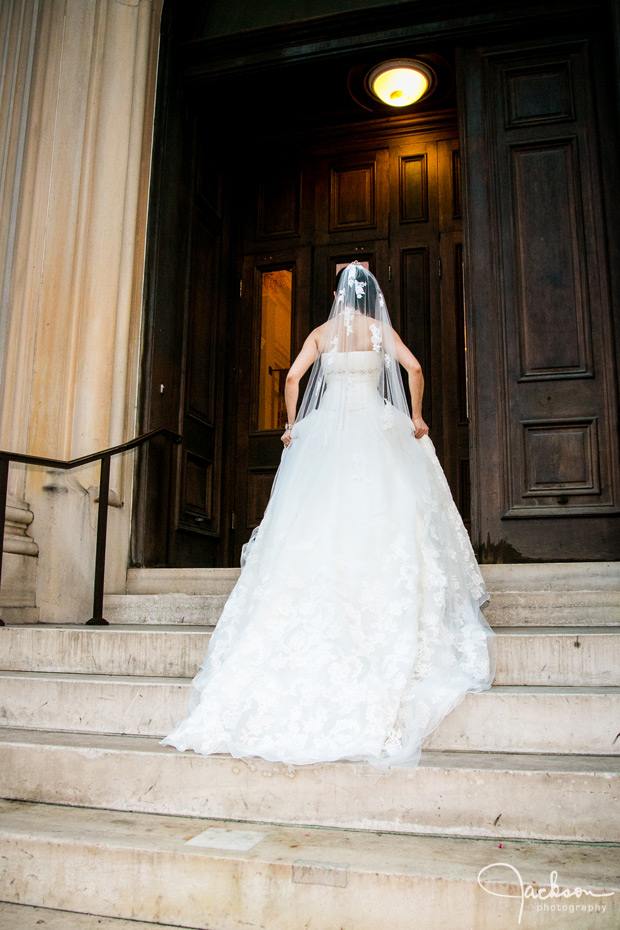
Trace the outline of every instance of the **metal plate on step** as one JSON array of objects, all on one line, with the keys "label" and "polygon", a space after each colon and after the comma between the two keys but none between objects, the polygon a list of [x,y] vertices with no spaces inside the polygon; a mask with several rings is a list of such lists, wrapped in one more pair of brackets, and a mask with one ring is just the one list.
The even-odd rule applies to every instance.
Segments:
[{"label": "metal plate on step", "polygon": [[205,830],[188,840],[185,845],[192,845],[211,848],[244,851],[248,851],[268,835],[261,832],[212,827]]}]

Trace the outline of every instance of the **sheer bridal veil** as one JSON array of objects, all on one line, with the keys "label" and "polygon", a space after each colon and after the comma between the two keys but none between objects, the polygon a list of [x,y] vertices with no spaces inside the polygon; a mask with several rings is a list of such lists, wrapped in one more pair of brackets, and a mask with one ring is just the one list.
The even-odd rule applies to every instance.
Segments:
[{"label": "sheer bridal veil", "polygon": [[[319,347],[296,418],[296,423],[320,407],[327,381],[335,373],[353,373],[360,368],[361,352],[377,354],[372,365],[377,368],[377,390],[384,403],[386,423],[390,423],[392,411],[397,410],[410,417],[408,406],[396,353],[394,334],[383,293],[375,276],[358,262],[353,262],[342,270],[329,316],[325,324],[319,328]],[[341,406],[346,409],[350,379],[345,379],[340,398]]]},{"label": "sheer bridal veil", "polygon": [[[396,351],[396,339],[382,291],[375,276],[357,261],[346,266],[340,273],[331,310],[325,323],[317,329],[318,348],[296,416],[289,447],[283,450],[282,459],[271,489],[270,502],[273,497],[277,484],[297,453],[296,440],[310,430],[319,443],[325,447],[329,444],[331,453],[337,455],[348,441],[346,425],[352,425],[356,418],[370,416],[397,440],[410,441],[413,427]],[[260,528],[256,527],[242,550],[241,563],[243,567]],[[343,454],[342,467],[351,459]]]}]

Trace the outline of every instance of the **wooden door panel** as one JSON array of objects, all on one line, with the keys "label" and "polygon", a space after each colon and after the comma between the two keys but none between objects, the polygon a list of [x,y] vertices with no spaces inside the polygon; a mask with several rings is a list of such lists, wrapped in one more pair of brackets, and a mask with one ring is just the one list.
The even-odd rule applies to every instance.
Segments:
[{"label": "wooden door panel", "polygon": [[142,377],[141,426],[144,430],[164,425],[184,435],[184,442],[174,449],[172,475],[161,447],[150,445],[139,452],[140,488],[135,517],[132,557],[136,564],[151,566],[198,566],[223,564],[227,561],[220,517],[221,490],[224,473],[222,448],[224,385],[226,370],[222,320],[225,296],[221,288],[224,232],[223,171],[214,158],[201,120],[182,124],[182,116],[168,99],[161,118],[166,124],[165,134],[170,153],[169,175],[153,189],[151,231],[149,235],[149,273],[145,298],[147,319]]},{"label": "wooden door panel", "polygon": [[437,235],[439,224],[437,153],[437,142],[433,140],[417,141],[414,135],[408,142],[393,143],[390,147],[390,239],[405,237],[407,246],[427,244],[430,237]]},{"label": "wooden door panel", "polygon": [[188,532],[218,537],[220,528],[219,491],[221,483],[221,404],[222,392],[215,390],[219,357],[218,344],[220,233],[201,217],[197,216],[192,237],[192,267],[187,317],[187,354],[185,403],[184,407],[182,460],[178,526]]},{"label": "wooden door panel", "polygon": [[[436,287],[431,288],[431,268],[437,269],[437,243],[428,243],[415,247],[401,248],[396,268],[395,277],[399,321],[393,321],[403,340],[420,362],[425,379],[422,414],[440,448],[442,444],[438,436],[441,425],[441,417],[434,418],[434,404],[436,368],[433,358],[433,337],[434,321],[438,319],[437,294]],[[407,386],[407,395],[409,404],[410,400]]]},{"label": "wooden door panel", "polygon": [[[591,317],[587,284],[583,206],[578,195],[580,184],[577,138],[573,138],[510,147],[507,181],[511,187],[514,222],[514,257],[513,268],[519,363],[517,378],[543,380],[554,376],[593,377],[590,333]],[[561,334],[561,339],[549,339],[552,332]]]},{"label": "wooden door panel", "polygon": [[263,179],[258,183],[256,240],[260,241],[281,239],[299,236],[300,229],[301,170],[289,167],[287,171],[279,173],[275,176]]},{"label": "wooden door panel", "polygon": [[386,149],[373,149],[366,151],[357,151],[344,154],[336,154],[317,160],[315,166],[315,220],[314,241],[316,245],[341,242],[345,246],[352,241],[375,240],[388,237],[388,153]]},{"label": "wooden door panel", "polygon": [[353,230],[367,230],[376,228],[377,218],[377,179],[376,174],[377,166],[373,157],[360,164],[331,164],[330,169],[330,178],[329,229],[330,233],[339,232],[349,233]]},{"label": "wooden door panel", "polygon": [[442,272],[440,284],[442,313],[442,348],[443,370],[442,397],[443,419],[448,440],[444,443],[443,452],[444,469],[455,501],[467,528],[471,529],[471,509],[469,447],[469,406],[467,376],[467,341],[463,295],[463,276],[462,233],[458,231],[441,233],[441,262]]},{"label": "wooden door panel", "polygon": [[[437,164],[437,143],[432,140],[418,141],[413,137],[405,142],[393,143],[390,149],[390,259],[392,284],[389,307],[394,326],[421,364],[425,381],[422,413],[440,456],[443,448],[442,419],[434,399],[441,394],[441,382],[438,271],[439,254]],[[405,377],[407,397],[410,404],[408,386]]]},{"label": "wooden door panel", "polygon": [[[508,351],[506,361],[509,462],[505,517],[564,513],[582,514],[614,506],[614,492],[608,452],[613,441],[604,374],[606,349],[601,341],[604,306],[595,254],[602,245],[593,222],[594,202],[590,178],[596,161],[582,83],[586,77],[583,47],[568,47],[532,60],[519,55],[495,61],[491,69],[492,80],[504,91],[494,107],[498,134],[494,145],[501,201],[505,321]],[[600,481],[593,481],[593,472],[600,473]],[[543,481],[535,477],[542,468]],[[576,417],[580,424],[577,433],[574,426]]]},{"label": "wooden door panel", "polygon": [[467,333],[464,297],[464,270],[462,236],[462,205],[460,145],[458,138],[438,140],[437,147],[439,203],[440,272],[440,290],[442,341],[441,356],[443,361],[442,404],[445,440],[443,448],[443,466],[455,501],[467,529],[471,532],[470,439],[470,412],[467,350]]},{"label": "wooden door panel", "polygon": [[437,144],[438,154],[439,219],[440,230],[444,233],[462,230],[462,200],[460,144],[457,137],[449,139],[439,140]]},{"label": "wooden door panel", "polygon": [[314,201],[314,168],[295,155],[283,151],[273,152],[267,146],[240,162],[232,165],[230,170],[234,176],[233,184],[237,193],[236,208],[242,232],[242,243],[241,250],[243,255],[263,253],[273,249],[280,251],[310,244],[314,227],[313,205]]},{"label": "wooden door panel", "polygon": [[417,153],[413,152],[398,155],[398,191],[399,223],[406,223],[427,222],[429,218],[429,193],[428,188],[429,180],[428,151],[421,151]]},{"label": "wooden door panel", "polygon": [[184,315],[184,333],[180,350],[182,355],[179,417],[183,442],[178,451],[175,501],[171,517],[170,564],[185,566],[217,565],[222,559],[221,491],[223,479],[223,452],[222,447],[224,396],[222,386],[225,370],[223,362],[220,295],[220,271],[222,242],[221,221],[209,206],[197,196],[194,206],[189,249],[187,298]]},{"label": "wooden door panel", "polygon": [[[605,232],[599,196],[602,186],[589,43],[578,41],[549,47],[463,53],[463,74],[466,78],[467,204],[470,312],[477,354],[477,395],[481,410],[476,447],[492,451],[487,462],[478,458],[478,475],[489,504],[485,505],[479,491],[481,555],[491,560],[529,558],[613,558],[615,524],[604,522],[620,512],[617,448],[617,403],[614,386],[611,316],[608,303],[609,281],[605,261]],[[489,185],[483,189],[478,178],[485,164]]]},{"label": "wooden door panel", "polygon": [[459,422],[458,394],[459,372],[464,366],[464,344],[456,330],[458,313],[455,309],[457,302],[462,305],[459,292],[461,272],[455,273],[453,250],[460,241],[461,220],[458,139],[450,137],[444,126],[442,139],[417,139],[414,135],[407,141],[393,144],[390,149],[390,179],[391,201],[390,246],[392,282],[390,307],[395,327],[421,363],[425,381],[422,412],[457,505],[461,507],[467,503],[462,484],[466,472],[460,466],[468,460],[467,417]]}]

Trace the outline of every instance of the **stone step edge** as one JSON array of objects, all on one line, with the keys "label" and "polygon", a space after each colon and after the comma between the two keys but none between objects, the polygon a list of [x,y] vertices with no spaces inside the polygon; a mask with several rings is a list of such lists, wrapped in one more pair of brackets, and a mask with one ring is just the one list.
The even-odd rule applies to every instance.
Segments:
[{"label": "stone step edge", "polygon": [[[4,630],[12,629],[41,631],[54,630],[77,632],[89,635],[130,632],[147,633],[156,635],[170,633],[178,635],[189,634],[210,634],[217,628],[215,623],[186,624],[172,623],[128,623],[112,622],[107,625],[95,626],[88,626],[82,623],[62,622],[45,623],[41,622],[36,624],[26,623],[6,623],[4,627],[0,629],[0,636]],[[601,626],[595,631],[610,632],[609,627]],[[569,628],[557,627],[551,627],[552,631],[563,631]],[[588,626],[579,629],[589,632]]]},{"label": "stone step edge", "polygon": [[201,601],[214,602],[225,602],[231,593],[214,593],[208,592],[192,593],[169,591],[167,592],[143,593],[119,593],[109,592],[104,595],[104,604],[113,605],[125,603],[130,604],[145,601],[149,603],[160,603],[165,604],[170,601],[178,601],[189,604]]},{"label": "stone step edge", "polygon": [[[517,607],[530,607],[537,610],[549,609],[555,606],[559,608],[608,606],[617,607],[620,603],[620,592],[616,584],[612,587],[560,589],[540,589],[532,588],[511,590],[489,588],[489,603],[483,608],[506,609]],[[149,591],[109,591],[104,594],[104,606],[118,607],[125,603],[129,605],[142,603],[165,604],[176,601],[189,605],[203,601],[207,603],[225,602],[232,592],[233,586],[227,586],[222,590],[197,590],[193,591],[173,590]]]},{"label": "stone step edge", "polygon": [[[591,562],[560,562],[514,563],[479,565],[488,588],[500,591],[521,593],[525,590],[536,590],[546,592],[553,589],[561,591],[572,589],[585,581],[584,590],[614,589],[620,579],[620,561]],[[179,589],[210,583],[223,584],[234,584],[240,575],[240,567],[215,569],[209,568],[178,569],[164,568],[129,568],[127,574],[125,592],[132,594],[144,594],[166,592],[170,583],[174,581]]]},{"label": "stone step edge", "polygon": [[[216,629],[217,623],[191,624],[167,623],[126,623],[116,622],[100,626],[88,626],[82,623],[62,622],[35,622],[7,622],[0,631],[11,629],[30,631],[57,630],[79,632],[93,636],[98,633],[107,634],[114,632],[133,632],[158,634],[169,633],[179,635],[195,633],[202,634],[212,633]],[[573,624],[560,626],[547,624],[533,625],[495,626],[491,622],[490,627],[501,637],[516,635],[530,636],[549,635],[556,636],[587,635],[620,635],[620,626],[599,624],[595,625]]]},{"label": "stone step edge", "polygon": [[[368,867],[366,857],[378,856],[371,869],[384,874],[394,874],[395,870],[389,869],[381,856],[382,846],[411,847],[432,844],[437,847],[455,845],[476,850],[486,846],[497,850],[496,838],[443,836],[439,834],[418,834],[386,833],[382,831],[306,825],[287,825],[236,819],[232,820],[129,812],[121,820],[113,810],[2,799],[0,803],[0,843],[3,836],[20,835],[26,838],[36,835],[58,846],[68,843],[76,845],[93,843],[118,848],[116,836],[140,840],[134,851],[141,852],[149,849],[166,851],[175,845],[173,831],[184,837],[181,851],[189,856],[202,855],[199,850],[213,849],[212,856],[222,862],[219,852],[248,852],[227,846],[189,844],[184,836],[196,837],[209,826],[221,831],[228,826],[235,830],[260,827],[259,833],[282,833],[301,838],[310,837],[318,844],[336,852],[337,841],[351,839],[364,842],[357,862],[357,868]],[[535,851],[554,851],[565,846],[567,852],[574,852],[574,844],[553,840],[532,839],[528,841],[507,839],[505,843]],[[402,857],[400,867],[405,875],[424,874],[425,861],[413,856]],[[610,850],[616,862],[620,863],[620,842],[585,844],[595,850]],[[274,862],[292,864],[299,855],[292,843],[276,858]],[[28,827],[11,826],[11,817],[19,819],[20,813],[24,819],[32,818],[32,825]],[[262,857],[249,857],[260,863],[272,862],[272,855],[261,849]],[[610,876],[620,893],[620,869],[614,869]],[[107,830],[105,837],[93,824],[93,819],[100,822]],[[74,830],[72,822],[83,826],[81,830]],[[462,860],[457,863],[459,873],[464,865]],[[234,861],[243,856],[225,856]],[[438,877],[445,878],[445,873],[441,872]]]},{"label": "stone step edge", "polygon": [[[193,679],[189,677],[175,677],[118,675],[20,670],[0,670],[0,678],[21,678],[41,680],[59,680],[80,681],[101,683],[105,681],[121,684],[183,686],[189,687]],[[593,686],[575,685],[492,685],[490,689],[479,692],[471,692],[474,696],[479,694],[486,695],[493,693],[526,694],[560,694],[565,693],[569,696],[599,694],[609,694],[620,697],[620,686],[610,685]]]},{"label": "stone step edge", "polygon": [[[0,850],[8,856],[3,878],[0,874],[0,896],[28,904],[41,903],[90,913],[94,905],[102,916],[124,917],[198,928],[268,926],[273,930],[298,930],[301,916],[312,917],[314,930],[332,930],[336,926],[354,926],[359,930],[377,930],[389,913],[391,930],[410,929],[412,908],[422,927],[453,925],[455,896],[459,898],[461,926],[509,926],[517,922],[519,902],[498,899],[497,894],[521,898],[521,881],[538,888],[549,887],[553,870],[558,892],[579,888],[606,894],[607,916],[614,919],[620,914],[620,844],[587,845],[588,858],[569,844],[537,840],[503,841],[500,849],[496,839],[413,836],[321,828],[292,828],[237,820],[225,822],[169,816],[112,812],[37,803],[1,801]],[[504,870],[485,875],[486,894],[477,881],[481,871],[500,861]],[[564,916],[544,922],[550,930],[565,926]],[[140,894],[136,894],[136,871],[140,877]],[[26,864],[37,861],[38,875]],[[83,869],[83,862],[97,863],[95,868]],[[202,837],[209,845],[189,843]],[[526,922],[534,912],[527,909]]]},{"label": "stone step edge", "polygon": [[[620,756],[595,754],[540,753],[460,750],[423,750],[419,765],[424,768],[454,768],[464,770],[506,771],[548,772],[552,762],[554,773],[569,774],[620,774]],[[245,764],[257,761],[264,769],[289,768],[285,763],[271,762],[259,758],[255,760],[237,759],[225,753],[208,756],[187,752],[178,754],[169,747],[160,745],[157,737],[67,730],[47,730],[0,726],[0,746],[9,744],[50,746],[86,750],[99,749],[113,752],[134,753],[154,753],[159,756],[188,760],[185,764],[193,763],[207,766],[215,764]],[[340,760],[335,762],[315,763],[312,768],[357,769],[371,775],[377,776],[377,769],[367,763],[357,763],[347,760]],[[389,777],[401,774],[406,778],[411,774],[405,766],[396,767]]]},{"label": "stone step edge", "polygon": [[[491,593],[490,601],[482,611],[489,622],[495,621],[504,625],[526,618],[523,622],[529,625],[538,623],[550,625],[560,623],[615,625],[620,624],[620,591],[595,591],[591,592],[567,592]],[[117,618],[136,616],[135,622],[159,622],[167,616],[196,618],[194,622],[201,622],[202,616],[217,618],[221,615],[231,591],[223,593],[106,594],[104,598],[104,616],[112,622]],[[32,622],[29,617],[24,617],[23,622]],[[177,619],[169,622],[181,622]]]},{"label": "stone step edge", "polygon": [[[611,586],[606,587],[544,588],[529,587],[521,589],[489,588],[490,604],[496,599],[500,604],[528,604],[527,598],[531,596],[535,599],[532,604],[551,602],[555,598],[561,603],[574,598],[578,604],[582,598],[586,604],[598,595],[604,603],[620,604],[619,580]],[[175,598],[185,601],[227,599],[234,586],[217,585],[223,589],[218,591],[209,590],[205,581],[205,590],[193,590],[174,589],[154,591],[105,591],[104,600],[109,599],[114,601],[125,599],[129,602],[142,600],[163,602]]]},{"label": "stone step edge", "polygon": [[[488,623],[493,629],[522,627],[533,629],[546,626],[562,629],[573,627],[604,627],[611,630],[620,629],[620,594],[612,600],[599,598],[581,603],[558,604],[523,602],[499,603],[494,601],[482,611]],[[144,626],[211,627],[216,625],[223,610],[227,595],[183,595],[189,599],[181,605],[177,595],[171,596],[169,601],[161,601],[162,595],[152,595],[155,601],[144,603],[151,595],[137,596],[136,602],[124,600],[133,596],[121,595],[105,595],[103,613],[110,627],[122,626],[128,623]],[[0,611],[6,624],[13,626],[54,626],[58,622],[47,623],[37,610],[36,616],[29,616],[19,608]],[[67,626],[90,629],[83,618],[79,617],[72,621],[66,621]]]},{"label": "stone step edge", "polygon": [[[620,794],[620,759],[602,756],[423,750],[419,767],[379,771],[370,765],[341,760],[299,768],[257,758],[238,760],[227,754],[206,756],[177,752],[143,737],[89,736],[74,732],[16,731],[6,728],[0,731],[0,797],[34,802],[224,820],[242,819],[254,822],[372,830],[391,833],[464,837],[547,839],[576,844],[610,842],[620,836],[620,822],[613,802]],[[563,801],[567,796],[579,806],[567,825]],[[607,806],[611,808],[603,826],[596,812]]]},{"label": "stone step edge", "polygon": [[0,902],[0,930],[61,930],[179,930],[178,926],[119,918],[108,918],[92,913],[79,912],[62,909],[55,909],[30,905]]}]

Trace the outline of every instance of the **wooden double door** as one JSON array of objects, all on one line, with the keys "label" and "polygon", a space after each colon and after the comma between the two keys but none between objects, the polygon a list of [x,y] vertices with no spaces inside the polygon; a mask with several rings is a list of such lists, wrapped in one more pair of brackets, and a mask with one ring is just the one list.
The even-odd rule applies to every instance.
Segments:
[{"label": "wooden double door", "polygon": [[312,149],[274,164],[270,155],[247,181],[240,198],[243,231],[234,388],[237,400],[234,475],[231,491],[231,559],[237,564],[240,549],[262,517],[282,452],[280,437],[285,422],[284,375],[310,330],[326,319],[332,304],[335,278],[340,267],[355,259],[363,263],[379,278],[395,328],[420,361],[425,379],[423,414],[463,518],[467,524],[470,510],[465,320],[463,302],[460,165],[456,128],[452,123],[439,131],[377,136],[367,133],[333,146]]},{"label": "wooden double door", "polygon": [[[617,86],[610,30],[600,7],[585,22],[580,11],[550,17],[545,5],[526,11],[520,28],[498,33],[480,22],[480,35],[472,40],[471,23],[460,36],[452,18],[445,21],[459,96],[437,106],[458,106],[459,155],[454,110],[427,110],[366,120],[333,94],[321,25],[304,24],[304,43],[292,27],[285,68],[281,61],[285,32],[261,33],[230,45],[230,61],[219,47],[186,43],[185,32],[163,32],[149,211],[140,407],[140,429],[168,426],[184,435],[168,474],[165,451],[153,443],[141,452],[133,513],[132,562],[141,565],[200,566],[237,564],[240,547],[262,515],[281,454],[282,381],[309,328],[324,320],[331,304],[334,270],[352,259],[366,261],[381,283],[394,324],[422,364],[426,382],[423,415],[481,562],[615,559],[620,551],[620,457],[618,439],[620,251],[616,205],[620,191]],[[250,123],[227,105],[207,114],[247,59],[256,113]],[[351,38],[356,35],[371,57],[369,22],[354,13],[341,40],[330,34],[332,68],[342,76],[353,62]],[[303,121],[294,106],[265,109],[264,101],[285,83],[317,90],[313,120]],[[383,10],[374,19],[377,59],[388,54]],[[418,29],[403,5],[400,33],[417,48]],[[461,250],[461,224],[464,228],[465,274]],[[267,142],[266,132],[281,133],[278,141]]]}]

